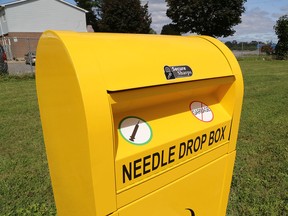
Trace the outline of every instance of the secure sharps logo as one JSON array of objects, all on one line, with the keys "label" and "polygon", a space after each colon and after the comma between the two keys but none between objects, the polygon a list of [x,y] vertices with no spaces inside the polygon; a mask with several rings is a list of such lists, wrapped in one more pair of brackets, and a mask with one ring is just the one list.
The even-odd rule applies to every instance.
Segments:
[{"label": "secure sharps logo", "polygon": [[185,65],[181,66],[164,66],[164,70],[165,74],[167,80],[178,78],[191,77],[193,73],[191,68],[189,66]]}]

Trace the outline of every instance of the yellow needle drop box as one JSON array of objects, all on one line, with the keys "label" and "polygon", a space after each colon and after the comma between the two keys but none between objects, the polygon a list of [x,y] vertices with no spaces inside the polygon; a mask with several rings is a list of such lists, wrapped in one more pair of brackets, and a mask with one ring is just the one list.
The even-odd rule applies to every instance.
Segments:
[{"label": "yellow needle drop box", "polygon": [[214,38],[202,36],[171,36],[67,32],[47,31],[41,37],[37,51],[36,80],[39,105],[48,161],[58,216],[225,216],[236,151],[236,145],[243,95],[243,82],[240,68],[234,56],[226,46]]}]

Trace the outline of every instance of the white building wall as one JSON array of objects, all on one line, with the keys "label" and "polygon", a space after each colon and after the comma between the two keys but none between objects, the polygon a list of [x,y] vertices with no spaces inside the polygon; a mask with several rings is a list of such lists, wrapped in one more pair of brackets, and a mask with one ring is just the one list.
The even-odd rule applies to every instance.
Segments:
[{"label": "white building wall", "polygon": [[86,32],[86,16],[84,11],[76,8],[71,5],[62,2],[57,0],[29,0],[27,1],[21,1],[15,4],[9,4],[5,6],[5,13],[9,32],[42,32],[48,29],[59,30],[69,30],[81,32]]},{"label": "white building wall", "polygon": [[4,9],[2,7],[0,10],[0,35],[4,35],[8,33],[8,28],[7,21]]}]

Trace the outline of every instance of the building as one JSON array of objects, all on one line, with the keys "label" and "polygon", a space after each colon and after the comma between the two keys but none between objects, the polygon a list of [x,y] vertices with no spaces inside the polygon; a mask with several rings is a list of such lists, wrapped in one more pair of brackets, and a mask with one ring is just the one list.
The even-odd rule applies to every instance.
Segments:
[{"label": "building", "polygon": [[80,32],[87,32],[86,23],[86,15],[87,11],[83,9],[62,0],[20,0],[0,5],[0,26],[1,44],[3,44],[9,58],[22,58],[29,51],[35,51],[40,36],[42,32],[48,29],[59,30],[68,30]]}]

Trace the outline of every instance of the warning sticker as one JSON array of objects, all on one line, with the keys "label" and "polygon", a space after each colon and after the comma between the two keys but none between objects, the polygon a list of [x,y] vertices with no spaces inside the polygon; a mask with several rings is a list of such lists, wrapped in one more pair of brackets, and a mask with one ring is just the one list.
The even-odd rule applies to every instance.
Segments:
[{"label": "warning sticker", "polygon": [[194,116],[198,119],[204,122],[211,122],[213,120],[214,116],[212,111],[207,105],[203,103],[198,101],[195,101],[191,103],[190,108],[191,111]]},{"label": "warning sticker", "polygon": [[144,120],[140,118],[132,116],[124,118],[120,123],[119,126],[119,130],[122,137],[128,142],[135,145],[143,145],[149,143],[152,138],[152,131],[150,125]]}]

